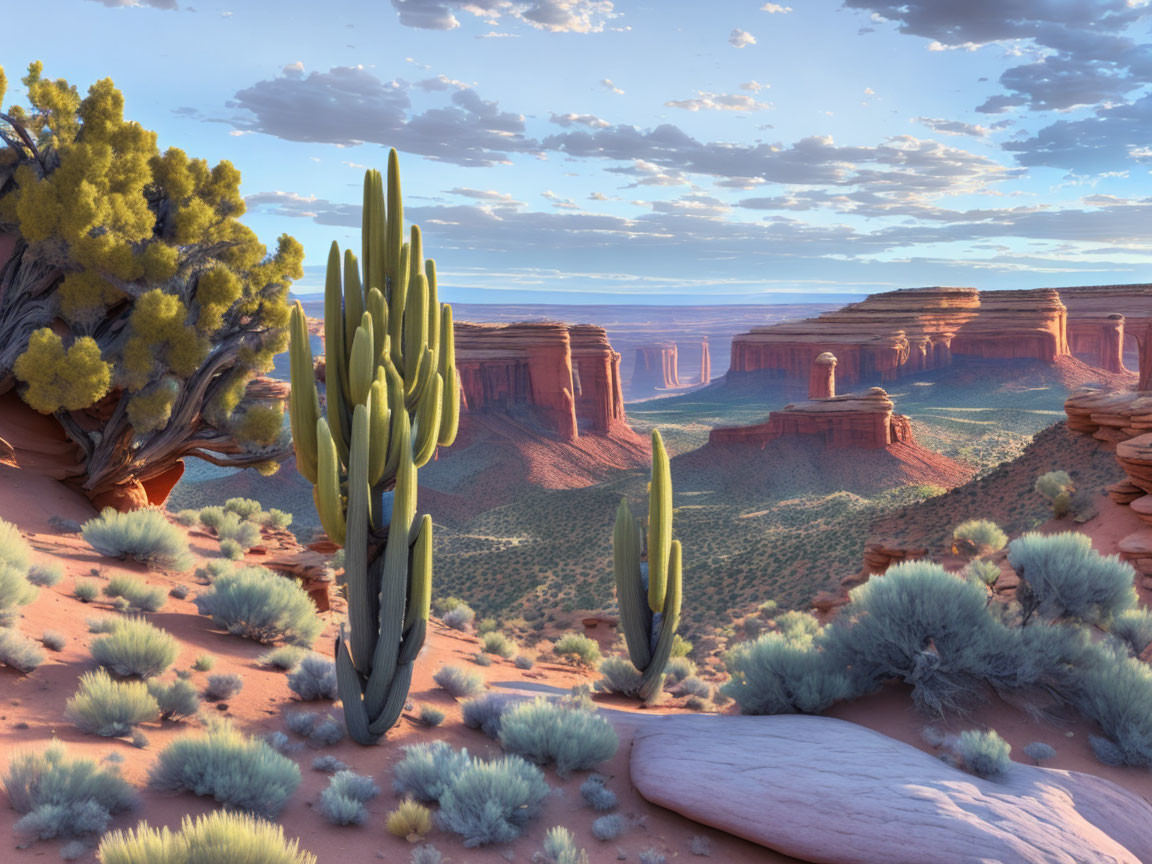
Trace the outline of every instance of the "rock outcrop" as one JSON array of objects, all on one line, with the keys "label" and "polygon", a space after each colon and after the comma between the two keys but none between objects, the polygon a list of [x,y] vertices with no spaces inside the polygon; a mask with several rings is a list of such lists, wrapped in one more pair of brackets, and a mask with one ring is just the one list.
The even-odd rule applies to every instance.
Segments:
[{"label": "rock outcrop", "polygon": [[1126,285],[1082,286],[1058,289],[1068,311],[1069,339],[1073,352],[1095,355],[1101,368],[1114,372],[1123,371],[1123,347],[1126,337],[1137,343],[1139,354],[1139,390],[1152,389],[1152,284],[1131,284]]},{"label": "rock outcrop", "polygon": [[542,428],[565,440],[575,440],[582,432],[612,434],[627,428],[620,375],[620,355],[611,348],[604,329],[595,325],[550,323],[478,324],[463,322],[456,324],[456,361],[462,384],[462,411],[466,413],[503,413]]},{"label": "rock outcrop", "polygon": [[936,287],[900,290],[873,295],[860,302],[814,318],[754,329],[733,339],[730,376],[759,371],[799,381],[806,378],[817,355],[831,351],[839,360],[838,374],[845,385],[870,379],[889,381],[901,375],[950,366],[955,355],[988,358],[1030,358],[1048,362],[1068,354],[1066,310],[1057,292],[1050,289],[980,292],[973,288]]},{"label": "rock outcrop", "polygon": [[826,399],[836,396],[835,371],[837,359],[831,352],[824,352],[816,357],[810,370],[808,400]]},{"label": "rock outcrop", "polygon": [[631,384],[635,392],[643,392],[651,390],[676,388],[681,386],[678,370],[678,353],[676,344],[672,342],[663,342],[656,344],[637,347]]},{"label": "rock outcrop", "polygon": [[701,367],[698,379],[698,383],[702,385],[707,385],[711,380],[712,372],[710,346],[708,339],[704,338],[701,344]]},{"label": "rock outcrop", "polygon": [[915,444],[909,419],[905,415],[894,414],[894,406],[884,389],[876,387],[863,392],[791,404],[778,411],[770,412],[768,422],[748,426],[715,428],[710,432],[709,443],[713,445],[750,445],[762,448],[770,442],[783,438],[803,438],[817,440],[830,448],[885,448],[896,443]]},{"label": "rock outcrop", "polygon": [[630,761],[630,780],[645,799],[686,817],[804,861],[820,864],[925,864],[971,864],[976,861],[1021,864],[1133,864],[1152,860],[1152,805],[1109,781],[1092,775],[1015,763],[995,781],[969,775],[914,747],[858,725],[829,717],[788,715],[764,717],[683,714],[644,719],[634,735]]}]

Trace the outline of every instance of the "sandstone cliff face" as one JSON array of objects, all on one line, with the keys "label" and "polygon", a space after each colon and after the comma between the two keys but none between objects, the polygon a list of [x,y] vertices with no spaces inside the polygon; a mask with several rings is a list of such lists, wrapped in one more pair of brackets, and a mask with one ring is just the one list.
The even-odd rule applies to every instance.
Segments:
[{"label": "sandstone cliff face", "polygon": [[556,323],[471,324],[456,324],[456,359],[462,385],[462,410],[466,413],[500,413],[528,420],[565,440],[575,440],[581,433],[614,434],[627,430],[620,374],[620,355],[612,349],[603,328],[593,325],[571,325]]},{"label": "sandstone cliff face", "polygon": [[738,427],[721,427],[711,430],[708,443],[715,445],[748,445],[762,447],[772,441],[783,438],[807,438],[821,441],[826,447],[837,449],[851,448],[882,449],[896,443],[915,444],[909,419],[905,416],[893,413],[894,405],[883,388],[872,388],[864,392],[792,404],[779,411],[771,412],[767,423]]},{"label": "sandstone cliff face", "polygon": [[653,345],[640,346],[636,350],[631,385],[637,393],[657,389],[671,389],[681,386],[678,371],[678,353],[676,344],[671,342],[664,342]]},{"label": "sandstone cliff face", "polygon": [[1140,378],[1138,389],[1144,390],[1152,388],[1152,283],[1126,285],[1084,286],[1058,289],[1068,310],[1069,338],[1073,352],[1091,352],[1099,357],[1101,367],[1114,372],[1124,371],[1122,356],[1125,337],[1130,337],[1137,343],[1140,359],[1139,366]]},{"label": "sandstone cliff face", "polygon": [[1033,358],[1048,362],[1069,353],[1066,332],[1067,311],[1055,290],[977,292],[974,288],[935,287],[902,290],[873,295],[858,303],[810,319],[758,328],[736,337],[733,343],[730,374],[765,371],[781,377],[804,380],[818,355],[830,351],[839,359],[837,373],[842,383],[851,385],[866,379],[891,380],[903,374],[947,367],[955,354],[987,358]]},{"label": "sandstone cliff face", "polygon": [[711,380],[712,372],[710,346],[708,339],[704,338],[701,344],[701,371],[697,382],[702,385],[707,385]]}]

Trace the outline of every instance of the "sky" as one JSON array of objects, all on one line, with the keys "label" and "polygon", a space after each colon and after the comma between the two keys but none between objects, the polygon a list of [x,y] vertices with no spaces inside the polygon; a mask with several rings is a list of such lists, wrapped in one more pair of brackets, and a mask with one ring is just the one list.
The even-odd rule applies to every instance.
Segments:
[{"label": "sky", "polygon": [[426,254],[437,259],[442,298],[458,302],[684,304],[825,301],[904,287],[953,284],[995,289],[1152,281],[1152,9],[1145,0],[608,0],[169,0],[37,0],[4,10],[9,33],[50,32],[52,38],[8,40],[0,58],[10,81],[8,104],[22,100],[19,74],[33,59],[82,89],[109,76],[125,94],[127,117],[159,132],[159,142],[213,162],[228,158],[241,170],[248,222],[268,244],[287,232],[305,244],[307,271],[298,293],[320,290],[329,243],[359,247],[361,185],[365,167],[384,168],[389,146],[400,151],[406,215],[422,227]]}]

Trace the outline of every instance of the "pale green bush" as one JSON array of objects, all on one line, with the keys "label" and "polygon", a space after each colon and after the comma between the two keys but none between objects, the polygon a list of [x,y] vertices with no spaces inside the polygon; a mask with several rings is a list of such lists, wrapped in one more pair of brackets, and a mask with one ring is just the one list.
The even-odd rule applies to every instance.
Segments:
[{"label": "pale green bush", "polygon": [[244,813],[217,811],[194,818],[185,816],[180,829],[175,833],[166,828],[154,829],[142,822],[135,830],[112,832],[104,838],[97,853],[100,864],[224,864],[317,864],[316,856],[300,849],[298,840],[287,841],[282,827]]},{"label": "pale green bush", "polygon": [[121,513],[109,507],[104,509],[100,516],[85,523],[82,530],[83,538],[94,550],[107,557],[136,560],[151,566],[180,571],[188,569],[194,564],[184,533],[169,522],[161,509],[147,508]]},{"label": "pale green bush", "polygon": [[110,677],[106,671],[99,669],[81,676],[79,690],[66,703],[65,718],[78,727],[82,732],[107,737],[120,737],[130,734],[137,724],[157,719],[160,713],[159,705],[145,683],[137,681],[118,681]]},{"label": "pale green bush", "polygon": [[310,597],[297,582],[260,567],[246,567],[218,576],[206,592],[197,596],[195,602],[200,613],[211,616],[214,623],[230,633],[268,644],[280,641],[307,647],[315,640],[323,626]]}]

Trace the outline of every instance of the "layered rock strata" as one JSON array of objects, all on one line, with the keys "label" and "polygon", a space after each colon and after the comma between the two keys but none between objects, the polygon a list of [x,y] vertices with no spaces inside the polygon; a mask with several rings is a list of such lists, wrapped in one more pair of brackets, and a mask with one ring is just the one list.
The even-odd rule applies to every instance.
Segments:
[{"label": "layered rock strata", "polygon": [[837,359],[831,352],[824,352],[816,357],[812,365],[809,378],[809,400],[832,398],[836,395],[835,380],[835,370],[837,363]]},{"label": "layered rock strata", "polygon": [[569,327],[569,335],[574,379],[575,407],[579,429],[602,433],[610,433],[626,424],[620,369],[621,355],[612,349],[604,329],[598,326],[582,324]]},{"label": "layered rock strata", "polygon": [[701,368],[698,380],[698,384],[705,385],[711,382],[712,371],[710,349],[709,341],[706,337],[701,344]]},{"label": "layered rock strata", "polygon": [[[1130,339],[1136,343],[1139,353],[1139,390],[1152,389],[1152,284],[1130,284],[1126,285],[1083,286],[1058,289],[1068,310],[1069,339],[1074,352],[1090,352],[1100,357],[1102,367],[1111,371],[1124,371],[1122,359],[1125,339]],[[1120,320],[1110,318],[1116,315],[1123,316]]]},{"label": "layered rock strata", "polygon": [[635,352],[635,360],[631,383],[636,392],[658,389],[673,389],[681,386],[678,370],[678,352],[676,344],[671,342],[662,342],[657,344],[638,347]]}]

